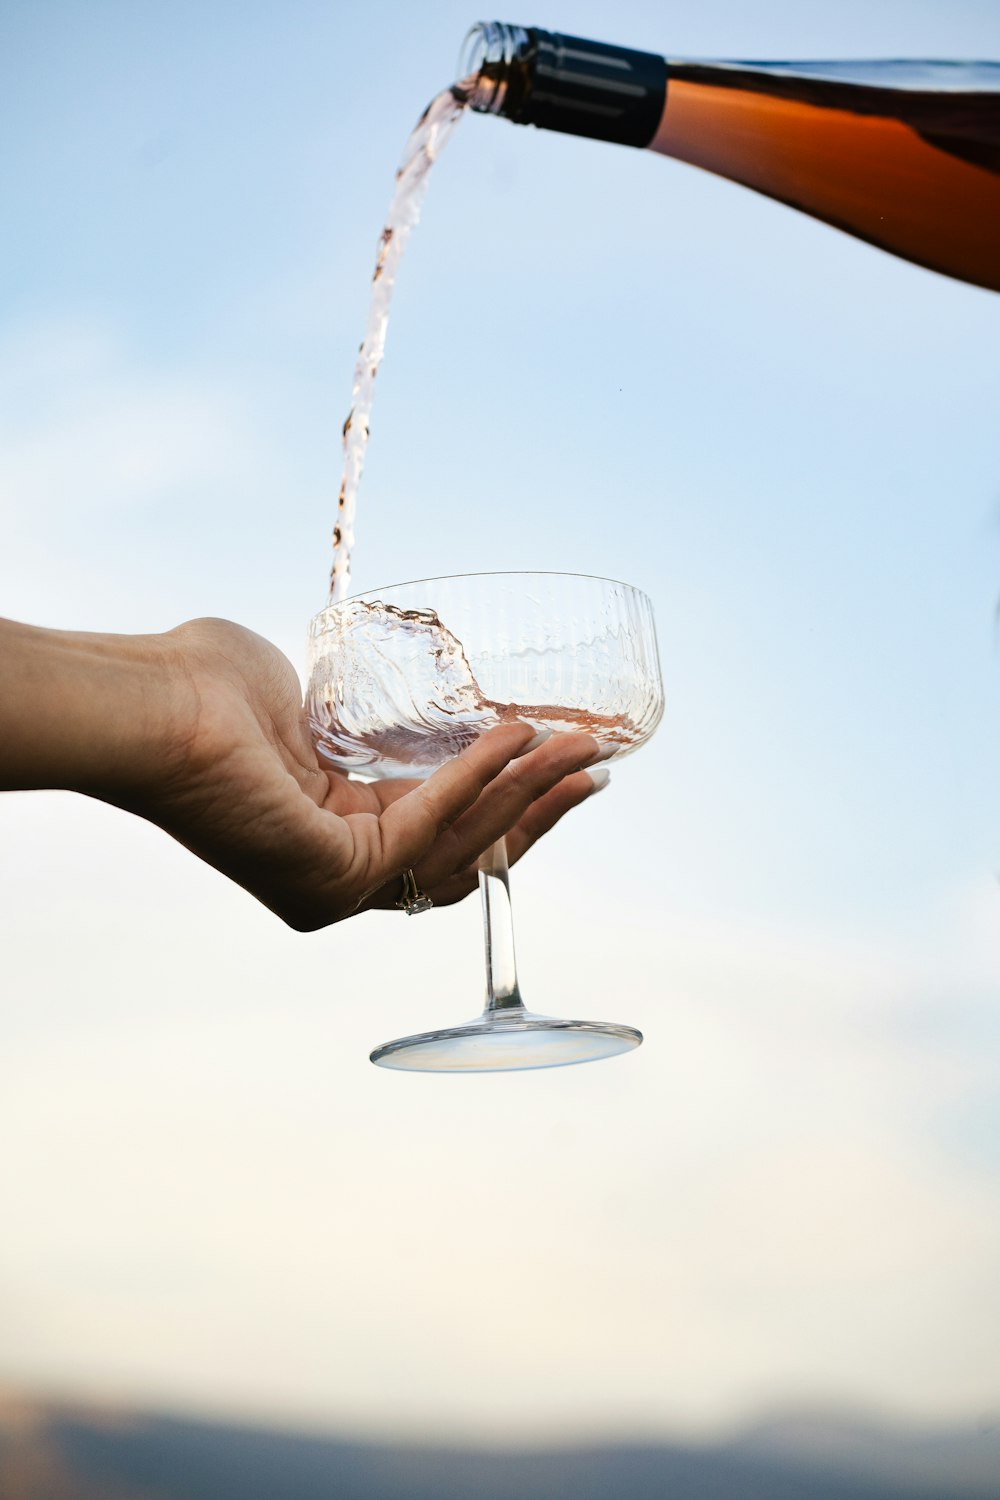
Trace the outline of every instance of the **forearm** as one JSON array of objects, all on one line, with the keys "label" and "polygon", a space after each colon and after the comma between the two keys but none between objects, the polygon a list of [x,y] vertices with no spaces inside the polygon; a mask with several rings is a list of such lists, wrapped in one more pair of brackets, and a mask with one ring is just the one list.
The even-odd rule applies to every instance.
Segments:
[{"label": "forearm", "polygon": [[517,855],[595,788],[592,780],[575,774],[598,755],[596,742],[582,733],[558,734],[526,754],[529,725],[509,724],[491,730],[420,785],[360,783],[327,771],[317,760],[295,669],[277,649],[252,632],[222,619],[191,620],[162,635],[130,636],[56,631],[0,620],[0,790],[58,788],[85,792],[152,821],[300,930],[311,930],[361,911],[380,890],[382,906],[396,902],[401,872],[412,865],[419,883],[440,904],[460,898],[475,886],[475,862],[484,849],[509,832]]},{"label": "forearm", "polygon": [[0,619],[0,789],[66,788],[117,801],[127,801],[149,777],[151,767],[172,756],[171,726],[182,719],[179,709],[185,695],[185,683],[179,678],[166,637],[113,635],[49,630]]}]

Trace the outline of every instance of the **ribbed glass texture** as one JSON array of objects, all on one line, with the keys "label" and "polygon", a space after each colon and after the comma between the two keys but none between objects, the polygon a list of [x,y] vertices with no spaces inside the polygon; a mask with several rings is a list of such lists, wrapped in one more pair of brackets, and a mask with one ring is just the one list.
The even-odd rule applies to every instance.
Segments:
[{"label": "ribbed glass texture", "polygon": [[625,583],[582,575],[547,573],[486,573],[424,580],[375,589],[323,610],[312,622],[307,708],[321,754],[340,769],[373,776],[425,776],[491,726],[518,720],[554,730],[582,729],[623,755],[648,740],[663,715],[663,695],[652,609],[647,596]]}]

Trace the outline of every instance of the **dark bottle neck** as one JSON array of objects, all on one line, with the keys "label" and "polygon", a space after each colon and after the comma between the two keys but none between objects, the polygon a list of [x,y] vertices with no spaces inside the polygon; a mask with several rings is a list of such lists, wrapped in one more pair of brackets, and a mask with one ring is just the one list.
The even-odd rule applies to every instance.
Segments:
[{"label": "dark bottle neck", "polygon": [[517,123],[640,147],[649,146],[661,121],[666,96],[667,66],[664,59],[653,54],[498,22],[475,25],[466,39],[459,65],[459,89],[466,93],[471,109],[498,114]]}]

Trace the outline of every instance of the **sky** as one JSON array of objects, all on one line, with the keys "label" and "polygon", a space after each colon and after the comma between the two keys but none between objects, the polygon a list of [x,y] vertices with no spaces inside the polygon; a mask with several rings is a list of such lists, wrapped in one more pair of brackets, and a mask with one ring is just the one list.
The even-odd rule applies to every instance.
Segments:
[{"label": "sky", "polygon": [[[626,578],[654,601],[668,708],[656,738],[515,870],[512,886],[523,991],[534,1010],[639,1025],[647,1040],[636,1053],[586,1068],[462,1079],[383,1073],[367,1061],[382,1040],[473,1016],[482,1002],[481,924],[475,901],[410,922],[378,912],[320,934],[298,935],[159,831],[119,811],[56,791],[0,798],[0,900],[5,915],[0,1003],[0,1383],[365,1433],[497,1442],[724,1432],[762,1412],[805,1403],[963,1427],[1000,1421],[1000,889],[996,604],[1000,593],[1000,298],[904,263],[739,188],[651,154],[465,119],[439,162],[399,279],[357,518],[356,586],[463,571],[545,568]],[[268,635],[304,669],[307,621],[324,602],[344,418],[376,241],[405,137],[427,100],[448,82],[473,12],[458,4],[0,3],[0,612],[44,625],[130,632],[221,614]],[[1000,58],[1000,11],[975,0],[661,5],[565,3],[508,19],[688,58]]]}]

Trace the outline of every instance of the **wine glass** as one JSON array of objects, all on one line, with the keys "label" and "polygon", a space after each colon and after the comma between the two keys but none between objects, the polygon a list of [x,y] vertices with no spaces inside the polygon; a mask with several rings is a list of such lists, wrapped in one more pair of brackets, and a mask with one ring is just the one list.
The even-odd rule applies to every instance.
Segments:
[{"label": "wine glass", "polygon": [[[651,603],[638,589],[612,580],[575,574],[496,572],[422,580],[379,588],[328,606],[311,621],[307,707],[319,754],[338,770],[364,778],[425,778],[486,730],[506,722],[526,722],[543,731],[585,730],[615,757],[625,756],[649,738],[663,715],[663,695]],[[392,1040],[371,1052],[373,1064],[412,1071],[489,1071],[557,1066],[609,1057],[640,1045],[643,1036],[635,1028],[619,1023],[556,1019],[530,1012],[522,1001],[516,970],[506,848],[502,837],[479,860],[486,961],[486,1003],[481,1015],[469,1023]]]}]

